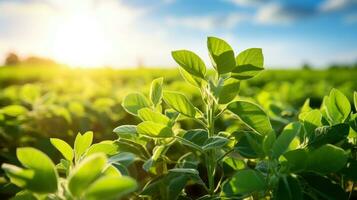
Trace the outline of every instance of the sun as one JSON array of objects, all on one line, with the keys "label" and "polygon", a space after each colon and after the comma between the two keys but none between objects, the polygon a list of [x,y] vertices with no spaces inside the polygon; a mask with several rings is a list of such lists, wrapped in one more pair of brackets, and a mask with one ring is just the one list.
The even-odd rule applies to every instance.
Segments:
[{"label": "sun", "polygon": [[61,18],[54,33],[53,44],[53,57],[60,62],[74,66],[82,66],[87,67],[103,65],[105,62],[106,54],[111,49],[107,38],[96,15],[89,12],[83,12],[83,11]]}]

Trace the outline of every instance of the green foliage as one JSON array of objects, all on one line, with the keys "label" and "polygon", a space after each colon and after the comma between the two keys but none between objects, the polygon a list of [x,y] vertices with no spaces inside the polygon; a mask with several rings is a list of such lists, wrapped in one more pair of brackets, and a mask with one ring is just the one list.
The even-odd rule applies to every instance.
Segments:
[{"label": "green foliage", "polygon": [[[173,51],[172,56],[179,66],[180,73],[189,86],[185,87],[168,74],[163,73],[169,90],[163,90],[164,79],[156,73],[147,79],[156,78],[141,92],[118,92],[110,86],[111,82],[101,82],[100,88],[107,88],[107,94],[95,89],[99,94],[82,97],[82,91],[74,102],[69,98],[49,94],[44,95],[41,88],[30,84],[21,89],[21,99],[14,98],[19,91],[8,89],[3,96],[15,99],[11,105],[0,108],[0,136],[4,131],[14,133],[19,129],[28,127],[29,116],[47,116],[49,109],[58,119],[49,124],[51,132],[62,128],[64,122],[68,125],[66,134],[58,134],[58,138],[52,138],[48,141],[58,153],[53,154],[48,147],[43,148],[56,160],[60,159],[55,165],[49,157],[40,151],[30,147],[18,148],[16,157],[22,166],[7,164],[1,165],[7,178],[0,179],[18,191],[14,199],[87,199],[91,200],[108,199],[198,199],[202,200],[225,199],[347,199],[347,191],[353,195],[356,166],[357,118],[347,97],[337,89],[332,89],[329,95],[325,97],[320,110],[313,97],[305,101],[303,94],[299,97],[302,108],[291,107],[286,102],[301,94],[295,91],[308,91],[307,85],[296,83],[294,90],[290,90],[291,85],[284,82],[275,83],[269,79],[271,85],[257,90],[263,85],[245,81],[258,75],[263,69],[264,60],[262,50],[258,48],[247,49],[235,55],[231,46],[220,38],[208,37],[207,46],[213,69],[206,72],[206,65],[199,56],[188,50]],[[116,127],[107,121],[114,121],[119,124],[113,131],[118,138],[114,140],[105,140],[98,143],[92,142],[102,139],[103,127]],[[78,133],[74,140],[71,136],[75,130],[87,130],[83,124],[92,124],[95,132]],[[135,85],[137,81],[121,80],[117,84]],[[76,84],[57,86],[61,88],[73,88]],[[242,96],[252,95],[254,100]],[[66,141],[74,141],[73,147]],[[59,101],[64,107],[53,103]],[[356,92],[353,100],[356,107]],[[16,159],[8,160],[12,163],[16,163]],[[145,75],[139,80],[145,82]],[[243,89],[250,85],[249,90]],[[113,81],[119,77],[113,76]]]},{"label": "green foliage", "polygon": [[208,37],[207,41],[207,45],[209,52],[209,54],[212,60],[213,65],[219,74],[223,74],[231,72],[236,65],[235,56],[234,58],[234,53],[230,45],[222,39],[214,37]]},{"label": "green foliage", "polygon": [[137,112],[141,109],[147,107],[149,107],[149,102],[146,97],[139,93],[131,93],[124,98],[122,105],[125,110],[129,113],[133,115],[137,115]]},{"label": "green foliage", "polygon": [[177,92],[165,91],[164,94],[164,100],[167,104],[178,112],[189,117],[195,117],[196,113],[195,107],[193,105],[183,94]]},{"label": "green foliage", "polygon": [[237,101],[230,103],[227,107],[227,109],[234,113],[236,115],[250,128],[258,133],[258,134],[265,135],[273,131],[268,117],[266,113],[257,105],[253,103],[245,101]]}]

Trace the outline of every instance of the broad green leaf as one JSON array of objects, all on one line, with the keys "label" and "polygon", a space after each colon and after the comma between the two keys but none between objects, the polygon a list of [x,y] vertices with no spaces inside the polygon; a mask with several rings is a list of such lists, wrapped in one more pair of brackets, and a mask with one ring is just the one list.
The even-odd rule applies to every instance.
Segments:
[{"label": "broad green leaf", "polygon": [[307,99],[306,99],[303,105],[300,110],[299,119],[302,120],[304,119],[300,118],[302,114],[303,116],[306,112],[307,113],[313,109],[310,107],[310,98],[309,98]]},{"label": "broad green leaf", "polygon": [[164,101],[171,107],[178,112],[189,117],[195,117],[196,113],[195,107],[193,105],[187,98],[187,97],[182,94],[177,92],[165,91],[163,97],[164,95]]},{"label": "broad green leaf", "polygon": [[18,160],[20,161],[22,165],[34,172],[32,179],[26,184],[26,188],[34,192],[41,193],[52,193],[57,191],[58,179],[58,175],[56,169],[55,171],[55,166],[51,159],[44,153],[34,148],[30,147],[25,147],[23,148],[18,148],[16,152]]},{"label": "broad green leaf", "polygon": [[141,120],[146,121],[150,121],[161,124],[165,125],[169,125],[170,123],[170,119],[164,115],[149,108],[143,108],[138,111],[138,115]]},{"label": "broad green leaf", "polygon": [[305,113],[302,120],[303,122],[304,129],[306,134],[305,137],[311,138],[313,135],[316,128],[322,125],[321,119],[322,121],[322,115],[320,111],[316,109]]},{"label": "broad green leaf", "polygon": [[312,193],[307,195],[311,195],[311,197],[315,199],[334,200],[347,200],[348,198],[347,194],[346,193],[341,187],[339,184],[333,182],[329,179],[319,175],[311,173],[307,173],[309,174],[304,174],[303,177],[304,178],[307,185],[311,192]]},{"label": "broad green leaf", "polygon": [[272,148],[272,153],[273,157],[277,158],[281,155],[287,151],[290,144],[293,140],[299,133],[301,130],[301,125],[299,122],[295,122],[287,125],[282,132],[277,138]]},{"label": "broad green leaf", "polygon": [[15,117],[22,115],[26,113],[27,113],[27,109],[24,107],[20,105],[8,105],[10,106],[6,106],[0,109],[0,113],[10,116]]},{"label": "broad green leaf", "polygon": [[138,133],[143,135],[152,137],[163,138],[172,137],[174,134],[171,128],[161,124],[149,121],[145,121],[137,125],[137,131]]},{"label": "broad green leaf", "polygon": [[207,139],[202,147],[205,151],[212,149],[217,149],[222,147],[226,145],[229,141],[228,139],[220,136],[212,136]]},{"label": "broad green leaf", "polygon": [[199,77],[192,75],[188,72],[182,68],[179,68],[180,73],[183,78],[185,81],[193,86],[200,88],[202,88],[206,83],[207,82],[203,79]]},{"label": "broad green leaf", "polygon": [[180,50],[176,51],[172,51],[172,56],[177,63],[185,70],[192,75],[200,78],[204,79],[204,78],[206,71],[206,67],[204,63],[200,57],[194,53],[190,51],[186,50]]},{"label": "broad green leaf", "polygon": [[103,176],[114,176],[118,177],[122,176],[120,170],[115,167],[115,166],[111,164],[107,166],[103,172]]},{"label": "broad green leaf", "polygon": [[132,153],[137,156],[145,160],[150,158],[149,157],[151,156],[143,145],[136,142],[132,140],[123,138],[119,138],[119,140],[115,141],[115,142],[118,147],[119,152],[128,152]]},{"label": "broad green leaf", "polygon": [[83,154],[90,146],[92,144],[93,138],[93,132],[89,131],[82,135],[79,133],[78,133],[74,142],[74,146],[75,158],[76,161],[80,159],[80,158]]},{"label": "broad green leaf", "polygon": [[127,152],[122,152],[120,153],[119,153],[109,158],[108,161],[110,163],[120,163],[126,166],[127,166],[134,162],[136,158],[136,157],[133,153]]},{"label": "broad green leaf", "polygon": [[76,197],[80,197],[83,193],[92,183],[99,176],[106,164],[107,159],[106,158],[105,154],[97,153],[99,154],[94,154],[84,158],[80,163],[76,165],[74,169],[72,170],[68,180],[68,187],[72,194]]},{"label": "broad green leaf", "polygon": [[206,130],[200,129],[191,129],[193,130],[188,130],[183,136],[183,138],[201,147],[204,146],[204,145],[208,138],[208,132]]},{"label": "broad green leaf", "polygon": [[53,146],[62,154],[64,158],[72,162],[74,157],[74,152],[71,146],[66,142],[60,139],[55,138],[51,138],[50,141]]},{"label": "broad green leaf", "polygon": [[15,196],[10,199],[12,200],[38,200],[38,198],[36,198],[36,196],[31,192],[27,190],[23,190],[17,193],[16,194]]},{"label": "broad green leaf", "polygon": [[250,169],[244,169],[246,170],[241,170],[236,173],[232,178],[224,183],[222,187],[223,187],[223,196],[229,196],[238,195],[249,194],[253,192],[257,192],[265,189],[266,187],[265,179],[262,174],[261,174],[257,171]]},{"label": "broad green leaf", "polygon": [[261,157],[263,156],[263,152],[262,145],[263,137],[260,135],[254,132],[244,132],[242,136],[239,139],[237,143],[234,148],[237,151],[244,157],[249,158],[256,158]]},{"label": "broad green leaf", "polygon": [[338,147],[329,144],[321,146],[317,149],[310,152],[308,157],[307,164],[307,169],[313,171],[324,174],[325,173],[330,173],[335,172],[341,169],[345,166],[348,157],[346,152],[342,149]]},{"label": "broad green leaf", "polygon": [[320,127],[315,130],[315,137],[309,142],[309,146],[312,146],[317,147],[326,144],[333,144],[337,143],[342,140],[346,139],[349,133],[350,128],[348,124],[336,124],[338,125],[330,126],[326,126]]},{"label": "broad green leaf", "polygon": [[133,178],[124,176],[120,177],[114,176],[104,176],[95,181],[94,183],[90,185],[86,191],[85,198],[85,199],[92,200],[99,200],[97,199],[106,200],[120,199],[123,196],[135,191],[136,190],[138,186],[136,182]]},{"label": "broad green leaf", "polygon": [[355,109],[357,112],[357,93],[355,90],[354,95],[354,103]]},{"label": "broad green leaf", "polygon": [[273,131],[273,130],[268,117],[266,113],[256,104],[246,101],[239,100],[231,103],[227,106],[227,109],[234,113],[243,122],[249,127],[253,130],[257,132],[258,134],[265,135]]},{"label": "broad green leaf", "polygon": [[349,101],[345,95],[341,92],[338,90],[333,88],[330,93],[325,103],[326,108],[326,112],[329,119],[333,124],[341,123],[345,121],[350,113],[351,109],[351,106]]},{"label": "broad green leaf", "polygon": [[264,59],[261,48],[251,48],[242,52],[236,57],[236,61],[237,65],[232,71],[231,77],[236,78],[236,79],[243,80],[251,78],[258,74],[258,73],[264,69],[263,67],[264,63]]},{"label": "broad green leaf", "polygon": [[140,93],[129,93],[123,100],[122,105],[125,110],[129,113],[133,115],[137,115],[138,110],[142,109],[143,108],[151,106],[148,100],[145,96]]},{"label": "broad green leaf", "polygon": [[263,142],[263,150],[266,155],[270,156],[272,153],[272,148],[276,140],[276,136],[275,132],[271,132],[269,133],[264,137]]},{"label": "broad green leaf", "polygon": [[117,153],[118,151],[118,147],[112,142],[102,142],[100,143],[94,144],[88,148],[85,155],[88,156],[97,153],[103,153],[107,155],[113,155]]},{"label": "broad green leaf", "polygon": [[304,149],[298,149],[290,151],[287,152],[283,155],[284,157],[287,161],[288,170],[292,172],[297,172],[305,170],[307,162],[308,154],[308,152]]},{"label": "broad green leaf", "polygon": [[240,81],[236,79],[230,78],[226,80],[225,80],[222,88],[220,91],[219,98],[218,102],[220,103],[218,104],[226,104],[233,100],[238,94],[240,86]]},{"label": "broad green leaf", "polygon": [[299,183],[298,179],[291,176],[286,176],[288,177],[281,177],[279,180],[278,186],[275,191],[274,194],[274,200],[303,200],[303,192],[302,188]]},{"label": "broad green leaf", "polygon": [[24,169],[11,164],[3,163],[1,167],[4,171],[9,179],[10,179],[10,182],[15,185],[22,188],[27,188],[27,186],[30,186],[34,184],[36,185],[36,183],[33,183],[34,179],[34,174],[35,174],[34,170],[28,169]]},{"label": "broad green leaf", "polygon": [[207,46],[210,54],[209,54],[212,61],[213,65],[219,74],[223,74],[231,72],[232,70],[236,65],[236,63],[233,50],[229,44],[223,40],[215,37],[208,37],[207,42]]},{"label": "broad green leaf", "polygon": [[152,81],[150,91],[150,99],[151,101],[155,106],[161,103],[162,95],[162,90],[163,78],[161,77],[162,78],[158,78]]},{"label": "broad green leaf", "polygon": [[136,135],[137,133],[137,129],[136,125],[122,125],[117,127],[112,131],[115,132],[120,138],[120,136],[125,135]]}]

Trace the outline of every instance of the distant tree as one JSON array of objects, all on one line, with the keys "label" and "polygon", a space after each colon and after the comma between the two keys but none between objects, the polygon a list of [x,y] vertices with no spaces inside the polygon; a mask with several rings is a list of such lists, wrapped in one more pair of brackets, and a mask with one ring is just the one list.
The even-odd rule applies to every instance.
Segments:
[{"label": "distant tree", "polygon": [[8,65],[16,65],[20,63],[20,60],[17,54],[11,52],[10,54],[9,52],[5,59],[5,63],[3,64]]},{"label": "distant tree", "polygon": [[44,58],[35,56],[31,56],[23,60],[23,63],[33,65],[38,65],[55,66],[57,63],[55,61],[48,58]]},{"label": "distant tree", "polygon": [[311,69],[311,65],[308,63],[304,63],[302,67],[302,68],[306,70],[310,70]]}]

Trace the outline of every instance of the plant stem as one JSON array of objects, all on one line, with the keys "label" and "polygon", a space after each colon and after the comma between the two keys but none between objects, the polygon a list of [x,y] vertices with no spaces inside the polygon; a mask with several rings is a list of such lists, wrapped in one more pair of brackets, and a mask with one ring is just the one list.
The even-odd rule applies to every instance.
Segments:
[{"label": "plant stem", "polygon": [[[209,191],[212,196],[214,193],[215,188],[214,181],[216,164],[215,153],[216,155],[215,149],[213,149],[208,152],[208,160],[207,173],[209,184]],[[215,105],[213,101],[207,105],[207,117],[208,133],[209,137],[215,136],[214,135],[214,127],[215,115],[214,117],[215,109]]]}]

